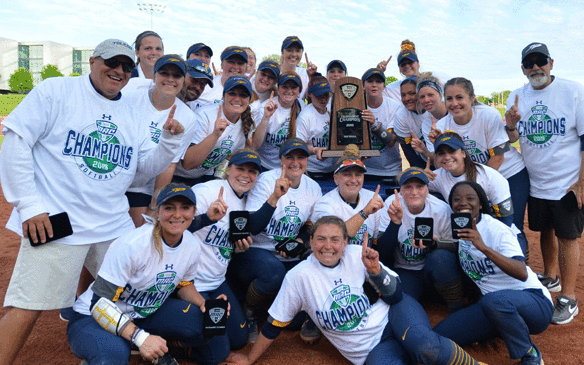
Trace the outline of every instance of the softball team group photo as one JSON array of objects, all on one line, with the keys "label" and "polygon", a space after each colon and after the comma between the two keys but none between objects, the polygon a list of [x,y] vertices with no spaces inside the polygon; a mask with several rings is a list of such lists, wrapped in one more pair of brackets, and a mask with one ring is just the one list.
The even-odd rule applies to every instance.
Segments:
[{"label": "softball team group photo", "polygon": [[[287,364],[314,363],[471,365],[478,364],[566,364],[546,338],[567,342],[583,334],[577,297],[581,235],[584,228],[584,86],[553,75],[553,46],[535,41],[511,52],[526,83],[509,94],[505,113],[478,101],[471,80],[423,68],[414,43],[406,38],[391,54],[360,75],[351,74],[350,56],[317,66],[310,61],[301,38],[291,35],[273,47],[279,58],[259,60],[251,47],[231,46],[219,51],[200,41],[187,48],[185,57],[166,51],[160,34],[145,30],[132,42],[111,38],[97,44],[90,60],[90,75],[48,78],[35,87],[5,119],[0,167],[3,196],[13,210],[6,223],[5,239],[20,236],[17,255],[4,257],[10,267],[0,322],[0,365],[22,363],[32,342],[59,341],[45,325],[48,314],[61,329],[67,360],[34,355],[38,363],[113,364]],[[337,136],[336,101],[347,97],[343,88],[350,75],[365,103],[358,113],[375,156]],[[389,63],[396,63],[403,79],[388,83],[385,73]],[[338,144],[340,157],[325,157]]]}]

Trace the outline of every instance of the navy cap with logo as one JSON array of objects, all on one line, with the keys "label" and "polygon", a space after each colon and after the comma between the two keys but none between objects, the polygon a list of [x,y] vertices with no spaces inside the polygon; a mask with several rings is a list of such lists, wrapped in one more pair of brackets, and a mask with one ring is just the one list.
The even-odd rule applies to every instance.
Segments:
[{"label": "navy cap with logo", "polygon": [[154,73],[157,73],[160,68],[166,65],[171,64],[176,66],[182,71],[183,77],[186,73],[186,67],[185,62],[173,55],[165,55],[158,59],[154,67]]},{"label": "navy cap with logo", "polygon": [[244,49],[237,47],[235,47],[224,51],[221,55],[221,59],[222,61],[235,56],[240,57],[244,59],[247,64],[248,60],[248,56]]},{"label": "navy cap with logo", "polygon": [[299,38],[295,37],[289,37],[284,40],[282,44],[281,51],[283,51],[288,48],[294,44],[296,44],[302,49],[304,49],[303,45]]},{"label": "navy cap with logo", "polygon": [[168,201],[168,200],[177,196],[182,196],[186,198],[191,201],[196,206],[196,198],[194,193],[192,189],[185,185],[174,185],[164,189],[159,193],[156,201],[156,205],[159,206],[163,204]]},{"label": "navy cap with logo", "polygon": [[418,179],[427,184],[429,183],[429,180],[426,174],[422,171],[414,169],[409,169],[402,174],[399,180],[399,184],[402,185],[406,182],[411,179]]},{"label": "navy cap with logo", "polygon": [[330,85],[328,81],[322,81],[324,82],[320,82],[313,85],[308,88],[307,92],[314,95],[315,96],[320,96],[325,93],[331,93],[332,91]]},{"label": "navy cap with logo", "polygon": [[309,153],[309,152],[307,147],[305,143],[301,140],[297,138],[293,138],[293,139],[286,141],[280,148],[279,153],[279,157],[286,156],[293,151],[298,150],[304,151],[308,157]]},{"label": "navy cap with logo", "polygon": [[276,79],[278,79],[280,75],[280,70],[279,66],[277,62],[272,60],[266,60],[261,63],[258,67],[258,71],[269,70],[273,73],[274,73]]},{"label": "navy cap with logo", "polygon": [[284,84],[286,82],[291,80],[291,81],[295,82],[298,86],[302,87],[302,83],[298,75],[293,73],[287,73],[282,75],[281,75],[278,80],[278,86],[280,86]]},{"label": "navy cap with logo", "polygon": [[239,76],[231,76],[225,83],[223,93],[224,94],[236,87],[240,86],[244,87],[248,94],[251,99],[252,93],[252,87],[250,82],[247,78]]},{"label": "navy cap with logo", "polygon": [[416,54],[409,50],[405,51],[403,51],[398,55],[398,59],[397,60],[398,66],[401,65],[402,61],[402,60],[407,59],[411,60],[413,62],[418,62],[418,58]]},{"label": "navy cap with logo", "polygon": [[229,159],[229,165],[233,164],[237,166],[242,165],[246,163],[250,163],[255,164],[259,172],[261,169],[261,159],[258,153],[251,151],[241,151],[232,155]]},{"label": "navy cap with logo", "polygon": [[377,77],[383,81],[384,83],[386,79],[386,78],[382,70],[381,70],[377,68],[371,68],[365,72],[362,78],[363,83],[364,82],[370,78],[373,77]]},{"label": "navy cap with logo", "polygon": [[213,88],[213,76],[211,72],[211,69],[207,63],[199,59],[191,59],[186,61],[186,69],[189,75],[193,78],[205,79],[208,83],[211,88]]},{"label": "navy cap with logo", "polygon": [[188,50],[187,53],[187,60],[191,54],[196,52],[202,49],[206,49],[209,52],[210,56],[213,56],[213,52],[211,48],[203,43],[196,43],[192,45],[191,45]]},{"label": "navy cap with logo", "polygon": [[538,42],[533,42],[524,48],[522,52],[522,61],[529,55],[535,53],[539,53],[547,57],[551,58],[549,51],[546,45],[542,43]]},{"label": "navy cap with logo", "polygon": [[434,144],[434,150],[437,151],[440,146],[445,145],[449,146],[455,150],[463,149],[464,147],[464,142],[457,138],[450,135],[444,134],[443,134],[437,138]]},{"label": "navy cap with logo", "polygon": [[347,68],[343,61],[339,60],[334,60],[330,61],[326,68],[327,72],[333,67],[338,67],[345,71],[345,73],[347,72]]}]

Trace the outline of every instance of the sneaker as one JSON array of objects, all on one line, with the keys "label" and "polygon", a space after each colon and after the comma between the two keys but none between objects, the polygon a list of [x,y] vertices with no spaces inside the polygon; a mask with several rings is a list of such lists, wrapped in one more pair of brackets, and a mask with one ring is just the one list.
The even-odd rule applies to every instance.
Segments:
[{"label": "sneaker", "polygon": [[253,310],[249,309],[250,308],[245,308],[244,310],[246,319],[246,323],[248,330],[248,342],[253,343],[258,339],[259,333],[258,322],[254,314]]},{"label": "sneaker", "polygon": [[542,273],[537,273],[537,277],[542,284],[544,286],[551,292],[560,292],[562,288],[560,282],[559,278],[556,276],[555,280],[551,278]]},{"label": "sneaker", "polygon": [[309,317],[303,324],[300,332],[300,336],[303,342],[308,345],[311,345],[317,342],[321,335],[321,332]]},{"label": "sneaker", "polygon": [[533,346],[536,352],[536,356],[530,353],[527,354],[522,357],[520,362],[519,362],[514,365],[544,365],[544,362],[542,358],[542,355],[539,349],[534,345]]},{"label": "sneaker", "polygon": [[171,356],[167,353],[166,354],[152,361],[153,364],[160,365],[179,365],[177,361]]},{"label": "sneaker", "polygon": [[560,295],[556,298],[556,302],[551,322],[558,325],[570,323],[578,313],[579,311],[577,303],[577,300],[573,300],[563,295]]},{"label": "sneaker", "polygon": [[62,308],[60,311],[59,318],[63,321],[68,323],[71,317],[74,312],[73,307],[68,307],[66,308]]}]

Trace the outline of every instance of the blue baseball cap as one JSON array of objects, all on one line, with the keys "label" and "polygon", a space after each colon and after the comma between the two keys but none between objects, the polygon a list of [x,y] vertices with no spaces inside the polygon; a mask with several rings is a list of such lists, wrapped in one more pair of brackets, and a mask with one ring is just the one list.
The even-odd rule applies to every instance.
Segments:
[{"label": "blue baseball cap", "polygon": [[398,66],[401,64],[403,59],[408,59],[414,62],[418,62],[418,58],[416,54],[411,51],[408,50],[408,51],[401,52],[398,56],[397,60]]},{"label": "blue baseball cap", "polygon": [[240,76],[232,76],[226,81],[224,86],[223,93],[224,94],[232,89],[237,86],[243,86],[247,92],[251,99],[252,93],[252,87],[250,82],[247,78]]},{"label": "blue baseball cap", "polygon": [[422,171],[415,169],[409,169],[404,172],[401,176],[399,180],[399,184],[402,185],[406,182],[411,179],[418,179],[427,184],[429,183],[429,180],[426,174]]},{"label": "blue baseball cap", "polygon": [[333,67],[339,67],[345,71],[346,74],[347,70],[346,66],[343,61],[339,60],[333,60],[331,61],[330,61],[326,68],[327,72]]},{"label": "blue baseball cap", "polygon": [[207,80],[207,81],[211,88],[213,88],[213,76],[211,72],[211,69],[207,63],[199,59],[192,59],[186,61],[186,69],[189,75],[193,78],[198,78]]},{"label": "blue baseball cap", "polygon": [[464,147],[464,142],[457,138],[450,135],[442,134],[437,138],[435,143],[434,144],[434,150],[437,151],[440,146],[445,145],[449,146],[455,150],[463,149]]},{"label": "blue baseball cap", "polygon": [[289,37],[284,40],[282,44],[281,51],[282,51],[290,47],[291,45],[296,44],[300,46],[300,48],[304,49],[303,44],[298,37]]},{"label": "blue baseball cap", "polygon": [[298,150],[304,151],[308,157],[309,153],[308,148],[304,142],[297,138],[293,138],[293,139],[286,141],[280,148],[279,153],[279,157],[286,156],[293,151]]},{"label": "blue baseball cap", "polygon": [[332,92],[329,81],[324,81],[313,85],[308,88],[307,92],[312,94],[318,97],[325,93],[330,93]]},{"label": "blue baseball cap", "polygon": [[229,165],[233,164],[237,166],[242,165],[246,163],[251,163],[257,166],[258,171],[261,171],[261,159],[259,154],[255,152],[251,151],[241,151],[232,155],[229,159]]},{"label": "blue baseball cap", "polygon": [[160,68],[166,65],[171,64],[177,66],[182,71],[183,75],[183,77],[186,73],[186,67],[184,62],[175,55],[164,55],[158,59],[154,67],[154,73],[157,73]]},{"label": "blue baseball cap", "polygon": [[173,185],[162,190],[157,197],[156,204],[158,206],[162,205],[170,199],[178,196],[182,196],[186,198],[191,201],[196,206],[196,198],[194,193],[192,189],[185,185]]},{"label": "blue baseball cap", "polygon": [[277,62],[272,60],[266,60],[261,63],[258,67],[258,71],[267,70],[269,70],[274,73],[276,79],[278,79],[280,75],[280,70],[279,66]]},{"label": "blue baseball cap", "polygon": [[224,51],[220,56],[221,60],[222,61],[231,57],[236,56],[240,57],[244,59],[247,64],[248,60],[248,56],[246,52],[246,51],[241,48],[237,47],[234,47]]},{"label": "blue baseball cap", "polygon": [[383,82],[385,82],[386,78],[382,70],[377,68],[371,68],[366,71],[362,77],[362,81],[364,82],[370,78],[376,76],[382,79]]},{"label": "blue baseball cap", "polygon": [[278,80],[278,86],[280,86],[284,84],[286,82],[290,80],[294,81],[301,89],[302,87],[302,82],[297,74],[293,73],[285,73],[280,76]]},{"label": "blue baseball cap", "polygon": [[206,49],[209,52],[210,56],[213,56],[213,52],[211,48],[203,43],[195,43],[188,48],[187,55],[187,60],[191,54],[196,52],[202,49]]}]

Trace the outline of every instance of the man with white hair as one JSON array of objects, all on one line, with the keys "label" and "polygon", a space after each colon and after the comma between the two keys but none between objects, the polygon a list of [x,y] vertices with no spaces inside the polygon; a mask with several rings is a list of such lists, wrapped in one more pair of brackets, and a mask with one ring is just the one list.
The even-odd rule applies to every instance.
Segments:
[{"label": "man with white hair", "polygon": [[[544,273],[538,275],[543,284],[552,292],[561,292],[556,301],[552,322],[556,324],[568,324],[579,313],[575,292],[579,261],[579,247],[577,239],[581,237],[584,226],[584,161],[582,154],[584,147],[584,88],[581,84],[550,75],[554,62],[545,44],[536,42],[525,47],[522,52],[522,71],[530,82],[509,94],[506,116],[506,128],[511,143],[519,139],[522,153],[529,174],[531,186],[528,207],[529,229],[541,232],[540,241],[544,264]],[[559,267],[561,282],[557,275]],[[558,241],[554,241],[554,231]]]}]

